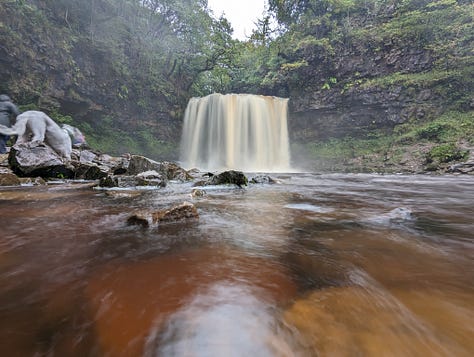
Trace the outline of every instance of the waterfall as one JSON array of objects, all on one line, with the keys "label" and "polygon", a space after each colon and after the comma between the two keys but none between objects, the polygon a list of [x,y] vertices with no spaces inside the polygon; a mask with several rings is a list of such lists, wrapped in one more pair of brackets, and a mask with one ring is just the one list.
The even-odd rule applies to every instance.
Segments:
[{"label": "waterfall", "polygon": [[212,94],[202,98],[192,98],[189,102],[185,112],[184,123],[181,145],[181,162],[184,167],[213,171],[217,170],[232,169],[250,172],[289,172],[290,161],[289,144],[287,124],[287,113],[288,99],[273,97],[244,94]]}]

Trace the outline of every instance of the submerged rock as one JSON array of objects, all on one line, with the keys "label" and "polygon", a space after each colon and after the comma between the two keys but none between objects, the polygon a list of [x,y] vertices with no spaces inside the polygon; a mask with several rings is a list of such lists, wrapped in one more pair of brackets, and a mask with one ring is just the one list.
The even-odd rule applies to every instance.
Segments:
[{"label": "submerged rock", "polygon": [[436,351],[443,351],[442,346],[436,341],[435,336],[424,333],[422,324],[416,324],[412,315],[407,314],[407,310],[394,298],[390,295],[367,286],[348,286],[346,287],[333,287],[321,290],[315,290],[302,298],[295,301],[291,307],[283,313],[285,322],[297,329],[306,349],[307,355],[338,356],[384,356],[437,355]]},{"label": "submerged rock", "polygon": [[152,225],[155,225],[161,222],[174,222],[183,220],[188,219],[195,219],[199,217],[196,207],[192,204],[188,202],[183,203],[166,210],[154,211],[152,212],[148,211],[144,211],[138,212],[134,214],[127,219],[127,223],[130,225],[136,225],[144,227],[148,227]]},{"label": "submerged rock", "polygon": [[251,183],[256,184],[273,184],[278,183],[278,181],[268,175],[257,175],[250,180]]},{"label": "submerged rock", "polygon": [[404,207],[398,207],[385,214],[378,215],[370,217],[362,223],[381,225],[386,225],[406,222],[413,221],[415,218],[412,211],[408,208]]},{"label": "submerged rock", "polygon": [[197,197],[201,197],[205,196],[206,192],[205,191],[200,189],[194,188],[191,193],[191,197],[193,198]]}]

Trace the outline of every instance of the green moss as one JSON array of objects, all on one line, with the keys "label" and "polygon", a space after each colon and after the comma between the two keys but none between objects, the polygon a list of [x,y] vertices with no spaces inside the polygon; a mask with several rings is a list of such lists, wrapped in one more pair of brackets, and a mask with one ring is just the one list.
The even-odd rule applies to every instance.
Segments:
[{"label": "green moss", "polygon": [[448,163],[454,161],[458,161],[467,159],[469,151],[463,150],[452,143],[447,143],[449,144],[445,144],[439,145],[434,147],[427,153],[426,158],[427,163]]}]

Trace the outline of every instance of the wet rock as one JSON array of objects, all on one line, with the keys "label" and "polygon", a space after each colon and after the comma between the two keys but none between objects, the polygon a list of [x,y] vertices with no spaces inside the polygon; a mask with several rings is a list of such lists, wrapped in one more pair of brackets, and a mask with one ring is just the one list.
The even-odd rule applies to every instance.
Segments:
[{"label": "wet rock", "polygon": [[242,172],[238,171],[230,170],[231,171],[226,171],[216,175],[213,175],[208,182],[208,185],[215,185],[234,184],[238,186],[238,187],[242,187],[243,185],[247,186],[248,180],[246,176]]},{"label": "wet rock", "polygon": [[385,214],[377,215],[370,217],[361,223],[375,224],[378,225],[387,225],[407,222],[415,220],[413,213],[409,208],[403,207],[398,207]]},{"label": "wet rock", "polygon": [[152,225],[152,215],[146,212],[139,212],[134,214],[127,219],[127,224],[131,226],[140,226],[146,228]]},{"label": "wet rock", "polygon": [[107,196],[118,199],[127,198],[132,198],[140,196],[142,193],[141,191],[119,190],[121,191],[113,190],[109,190],[105,192],[106,196]]},{"label": "wet rock", "polygon": [[139,186],[151,186],[166,187],[166,180],[163,179],[160,174],[155,171],[148,171],[141,175],[130,176],[126,175],[108,175],[100,179],[99,183],[99,187],[110,188],[118,187],[123,188],[131,188]]},{"label": "wet rock", "polygon": [[130,155],[126,154],[119,157],[114,157],[105,154],[101,154],[95,162],[101,165],[108,167],[113,174],[118,175],[126,174],[128,170],[130,158]]},{"label": "wet rock", "polygon": [[192,204],[188,202],[184,202],[167,210],[155,211],[154,212],[142,211],[134,214],[127,219],[127,223],[130,225],[136,225],[144,227],[148,227],[162,222],[174,222],[183,220],[188,219],[195,219],[199,217],[196,207]]},{"label": "wet rock", "polygon": [[23,178],[20,178],[20,181],[22,185],[31,185],[36,186],[47,185],[47,183],[43,178],[39,177],[27,177]]},{"label": "wet rock", "polygon": [[132,155],[129,162],[128,169],[127,173],[130,175],[135,175],[143,172],[156,170],[154,171],[160,171],[160,163],[140,155]]},{"label": "wet rock", "polygon": [[165,187],[166,185],[166,181],[161,174],[155,171],[156,170],[150,170],[152,171],[148,171],[142,172],[136,175],[137,181],[138,182],[140,186],[154,186]]},{"label": "wet rock", "polygon": [[0,186],[17,186],[21,184],[21,182],[17,175],[14,174],[10,169],[6,168],[0,167]]},{"label": "wet rock", "polygon": [[198,189],[194,188],[196,189],[193,189],[191,193],[191,197],[195,198],[196,197],[201,197],[205,196],[206,192],[204,190]]},{"label": "wet rock", "polygon": [[109,171],[108,167],[98,165],[94,163],[88,162],[81,162],[75,161],[77,162],[71,162],[75,169],[75,179],[94,180],[99,180],[107,176]]},{"label": "wet rock", "polygon": [[185,170],[178,165],[174,163],[165,161],[160,163],[160,169],[159,171],[169,180],[188,181],[193,179],[193,177]]},{"label": "wet rock", "polygon": [[73,149],[72,151],[71,158],[74,160],[80,161],[82,163],[90,163],[96,161],[99,156],[98,154],[90,150],[85,150]]},{"label": "wet rock", "polygon": [[183,202],[181,205],[175,206],[168,210],[159,212],[156,212],[152,215],[154,223],[161,222],[170,222],[177,221],[185,219],[191,219],[199,217],[196,207],[191,203],[187,202]]},{"label": "wet rock", "polygon": [[188,181],[192,179],[192,176],[187,173],[187,171],[182,168],[178,165],[174,163],[170,162],[158,162],[142,156],[136,155],[132,155],[128,166],[127,173],[130,175],[136,175],[142,172],[151,171],[156,171],[162,175],[165,179],[170,180]]},{"label": "wet rock", "polygon": [[278,181],[267,175],[257,175],[250,180],[251,183],[258,184],[273,184],[278,183]]},{"label": "wet rock", "polygon": [[131,188],[135,187],[140,185],[139,184],[137,178],[134,176],[112,175],[108,175],[108,176],[101,178],[99,182],[99,187],[108,188]]},{"label": "wet rock", "polygon": [[105,177],[101,179],[100,178],[99,187],[110,188],[119,187],[119,183],[118,178],[114,176],[109,175]]},{"label": "wet rock", "polygon": [[470,174],[474,174],[474,161],[468,161],[470,162],[466,162],[457,164],[450,166],[447,170],[448,173]]},{"label": "wet rock", "polygon": [[40,176],[44,178],[74,178],[74,173],[73,168],[69,165],[50,147],[44,143],[36,142],[29,142],[27,143],[19,144],[12,147],[9,156],[9,163],[14,173],[20,176],[27,176],[31,177]]}]

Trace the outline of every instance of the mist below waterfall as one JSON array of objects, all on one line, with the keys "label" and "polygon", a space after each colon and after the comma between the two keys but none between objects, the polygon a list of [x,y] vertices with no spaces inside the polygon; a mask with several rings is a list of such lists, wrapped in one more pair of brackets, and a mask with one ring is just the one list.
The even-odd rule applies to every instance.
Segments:
[{"label": "mist below waterfall", "polygon": [[287,122],[287,115],[288,99],[246,94],[212,94],[202,98],[192,98],[189,102],[185,112],[180,161],[184,167],[211,171],[216,170],[232,169],[250,172],[287,172],[290,168],[290,155]]}]

